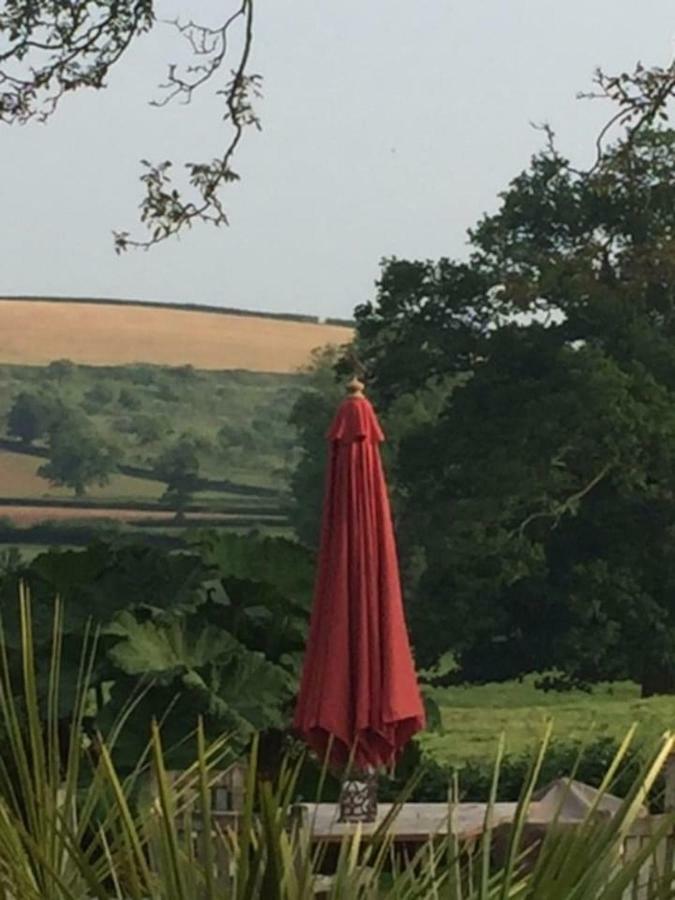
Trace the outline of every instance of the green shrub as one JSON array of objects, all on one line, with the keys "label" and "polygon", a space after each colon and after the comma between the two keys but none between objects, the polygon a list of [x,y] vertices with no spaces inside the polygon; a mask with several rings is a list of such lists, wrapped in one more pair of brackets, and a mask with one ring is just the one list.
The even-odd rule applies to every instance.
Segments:
[{"label": "green shrub", "polygon": [[168,403],[178,403],[181,399],[180,394],[169,384],[165,383],[158,386],[157,397],[162,401]]},{"label": "green shrub", "polygon": [[129,366],[125,367],[124,372],[125,374],[133,384],[146,387],[156,384],[161,372],[161,368],[149,365],[142,365]]},{"label": "green shrub", "polygon": [[155,443],[166,437],[170,436],[174,433],[174,429],[169,418],[165,416],[155,416],[141,413],[124,422],[123,429],[126,433],[134,435],[141,446]]},{"label": "green shrub", "polygon": [[107,406],[114,401],[116,395],[114,389],[107,383],[103,381],[98,381],[84,393],[84,399],[88,411],[94,413]]},{"label": "green shrub", "polygon": [[[421,769],[422,774],[414,790],[414,799],[419,802],[445,802],[456,773],[458,780],[460,799],[467,802],[480,802],[488,795],[492,782],[494,764],[492,760],[469,762],[458,770],[442,766],[434,760],[423,756],[417,744],[413,743],[407,749],[394,778],[382,780],[382,795],[390,799],[396,796],[414,772]],[[539,775],[538,788],[562,777],[572,777],[593,787],[599,787],[619,749],[620,743],[612,738],[604,737],[583,745],[577,742],[553,741],[549,747]],[[500,776],[496,798],[500,801],[513,801],[517,800],[527,779],[531,762],[531,753],[504,754],[500,767]],[[609,787],[610,791],[621,797],[625,796],[640,769],[644,754],[638,745],[627,751],[621,772]],[[663,782],[658,778],[650,802],[655,811],[662,807],[663,793]]]},{"label": "green shrub", "polygon": [[132,389],[124,387],[120,392],[119,397],[119,404],[124,408],[131,411],[135,411],[140,409],[142,405],[142,402],[139,396]]}]

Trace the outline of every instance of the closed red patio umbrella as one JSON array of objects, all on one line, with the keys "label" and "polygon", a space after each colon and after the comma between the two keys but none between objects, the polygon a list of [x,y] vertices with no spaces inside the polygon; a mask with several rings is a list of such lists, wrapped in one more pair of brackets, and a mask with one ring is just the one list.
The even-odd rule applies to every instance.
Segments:
[{"label": "closed red patio umbrella", "polygon": [[350,761],[363,772],[392,764],[412,735],[424,727],[425,719],[406,628],[392,518],[379,447],[384,437],[371,403],[363,395],[363,385],[355,379],[349,387],[353,394],[341,404],[328,435],[330,450],[317,578],[308,644],[294,722],[295,730],[323,760],[330,750],[330,764],[341,768]]}]

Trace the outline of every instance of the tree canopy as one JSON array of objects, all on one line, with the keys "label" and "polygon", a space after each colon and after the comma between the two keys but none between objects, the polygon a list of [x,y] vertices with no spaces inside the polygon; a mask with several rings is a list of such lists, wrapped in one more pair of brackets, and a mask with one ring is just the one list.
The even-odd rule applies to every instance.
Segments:
[{"label": "tree canopy", "polygon": [[471,232],[472,253],[468,262],[386,260],[374,300],[358,308],[355,353],[367,373],[370,390],[394,438],[390,466],[415,641],[420,661],[429,662],[451,648],[457,656],[460,679],[506,678],[529,671],[552,672],[547,683],[560,685],[610,678],[635,678],[646,692],[675,689],[674,507],[675,466],[675,131],[665,128],[641,130],[628,147],[621,141],[603,167],[592,173],[579,173],[552,146],[546,149],[503,191],[497,213],[484,217]]},{"label": "tree canopy", "polygon": [[51,398],[42,394],[23,391],[15,399],[7,416],[7,431],[8,435],[21,441],[24,445],[29,446],[35,441],[45,437],[53,424],[55,403]]},{"label": "tree canopy", "polygon": [[166,489],[163,500],[177,510],[178,514],[182,514],[198,484],[200,468],[198,449],[194,440],[188,435],[183,435],[163,451],[156,461],[154,468],[155,477],[166,483]]},{"label": "tree canopy", "polygon": [[48,460],[37,472],[52,484],[72,489],[77,497],[83,496],[91,485],[103,486],[108,483],[111,475],[116,471],[118,463],[118,450],[101,437],[85,416],[61,406],[60,417],[50,427],[48,446]]}]

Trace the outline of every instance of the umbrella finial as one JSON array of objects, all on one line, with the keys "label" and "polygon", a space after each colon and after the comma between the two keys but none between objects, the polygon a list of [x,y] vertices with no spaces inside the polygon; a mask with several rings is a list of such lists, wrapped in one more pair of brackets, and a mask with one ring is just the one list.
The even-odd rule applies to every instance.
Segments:
[{"label": "umbrella finial", "polygon": [[353,397],[363,397],[364,395],[365,385],[358,377],[354,376],[350,381],[347,386],[347,390],[349,394]]}]

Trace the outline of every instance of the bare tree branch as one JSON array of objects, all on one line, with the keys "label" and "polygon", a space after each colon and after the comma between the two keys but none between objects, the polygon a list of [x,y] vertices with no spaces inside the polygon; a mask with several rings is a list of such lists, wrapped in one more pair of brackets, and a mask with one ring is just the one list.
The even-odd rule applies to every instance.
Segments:
[{"label": "bare tree branch", "polygon": [[512,537],[523,536],[526,529],[533,522],[540,519],[552,519],[551,530],[555,529],[564,515],[572,512],[582,499],[594,489],[609,473],[613,467],[613,463],[607,463],[585,486],[561,502],[553,504],[550,509],[536,512],[530,515],[515,529],[511,533]]},{"label": "bare tree branch", "polygon": [[198,25],[192,20],[182,25],[178,19],[166,23],[175,28],[187,41],[193,56],[203,58],[204,62],[191,65],[186,68],[186,77],[180,77],[177,64],[171,64],[169,68],[168,81],[159,87],[167,92],[165,97],[157,101],[153,101],[152,105],[160,107],[167,105],[177,97],[182,96],[185,103],[191,102],[193,93],[207,82],[221,68],[227,53],[229,31],[244,10],[240,8],[219,27],[213,28]]}]

